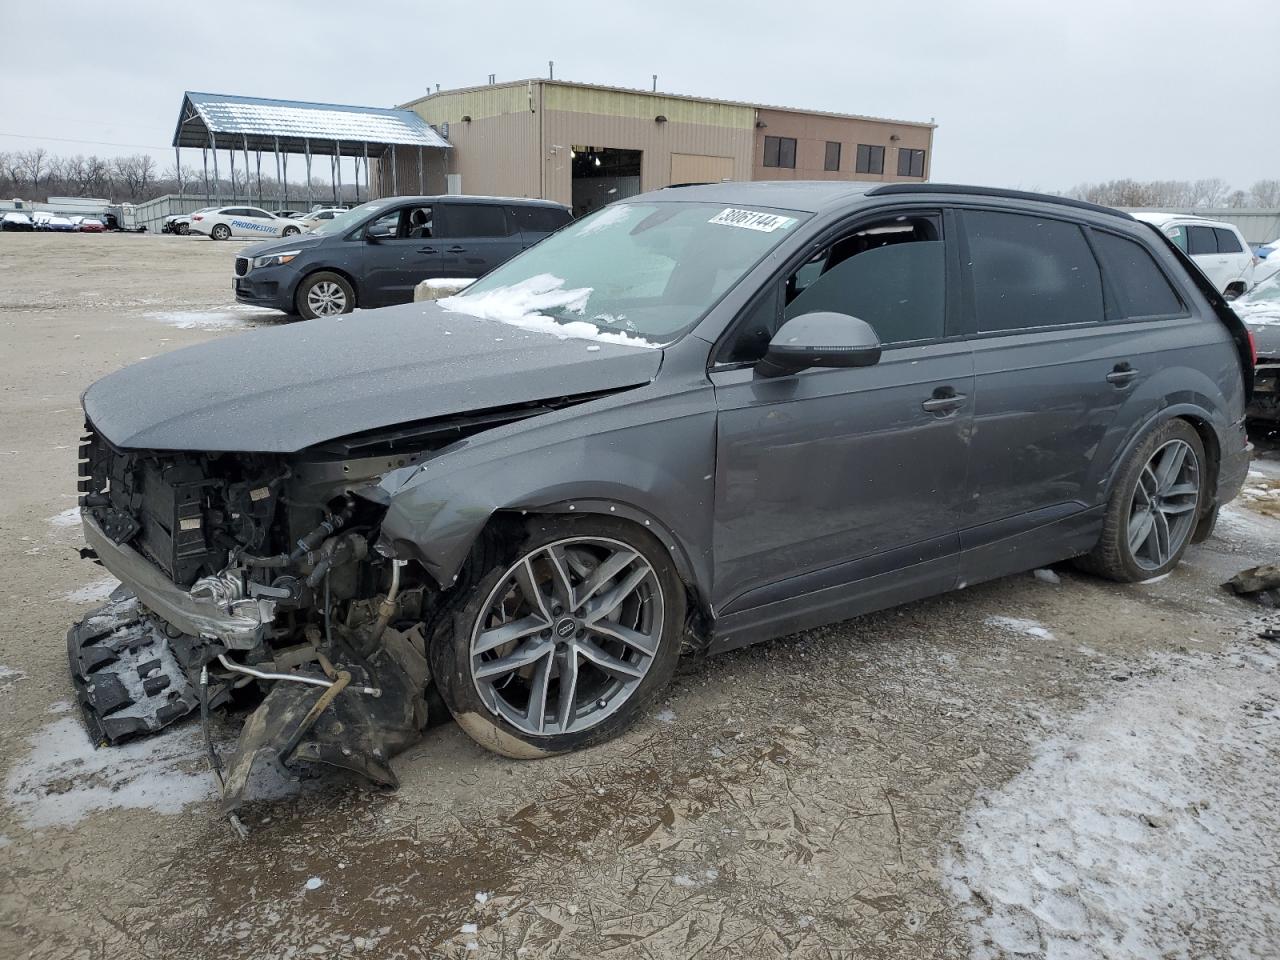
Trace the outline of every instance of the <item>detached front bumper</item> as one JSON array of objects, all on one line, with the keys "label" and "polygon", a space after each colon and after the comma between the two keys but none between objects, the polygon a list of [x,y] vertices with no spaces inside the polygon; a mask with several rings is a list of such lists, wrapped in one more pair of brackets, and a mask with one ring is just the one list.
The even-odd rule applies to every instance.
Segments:
[{"label": "detached front bumper", "polygon": [[250,650],[262,643],[274,615],[274,606],[271,601],[247,599],[232,604],[230,609],[210,599],[195,596],[167,578],[163,572],[132,547],[115,543],[88,513],[82,516],[85,539],[105,567],[136,595],[141,602],[163,620],[190,636],[217,640],[229,650]]}]

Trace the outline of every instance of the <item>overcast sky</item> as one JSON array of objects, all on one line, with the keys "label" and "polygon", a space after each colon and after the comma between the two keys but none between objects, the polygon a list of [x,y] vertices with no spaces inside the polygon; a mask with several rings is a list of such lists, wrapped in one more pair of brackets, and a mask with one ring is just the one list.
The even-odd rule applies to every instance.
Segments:
[{"label": "overcast sky", "polygon": [[88,0],[38,4],[5,0],[0,41],[0,151],[46,146],[51,152],[117,154],[151,146],[162,168],[172,166],[171,141],[183,90],[372,105],[402,104],[436,83],[452,87],[544,75],[550,59],[559,78],[648,89],[654,72],[663,91],[915,120],[937,119],[933,179],[1056,190],[1088,180],[1222,178],[1237,187],[1280,176],[1280,135],[1274,84],[1280,40],[1280,3],[1268,0],[1236,5],[1190,0],[1081,0],[1043,5],[1030,0],[863,2],[611,0],[592,3],[437,2],[322,0],[197,4]]}]

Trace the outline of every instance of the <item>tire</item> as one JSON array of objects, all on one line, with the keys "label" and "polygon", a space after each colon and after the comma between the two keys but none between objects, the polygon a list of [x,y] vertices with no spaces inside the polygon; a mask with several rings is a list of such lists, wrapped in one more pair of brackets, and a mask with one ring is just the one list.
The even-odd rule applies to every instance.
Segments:
[{"label": "tire", "polygon": [[1245,291],[1241,285],[1233,284],[1224,291],[1224,298],[1227,302],[1231,302],[1242,296]]},{"label": "tire", "polygon": [[[676,668],[685,627],[686,594],[665,546],[648,531],[615,517],[584,517],[531,519],[523,543],[503,556],[485,558],[474,569],[476,577],[462,587],[451,611],[438,622],[429,650],[434,681],[454,718],[473,741],[501,755],[519,759],[553,755],[607,741],[622,732],[668,684]],[[524,622],[523,632],[503,642],[500,628]],[[538,611],[526,592],[530,586],[539,592],[544,612]],[[554,561],[568,578],[572,595],[565,590]],[[571,668],[574,681],[566,697],[564,687]],[[593,585],[591,577],[603,569],[609,572]],[[535,692],[542,691],[541,709],[534,707]]]},{"label": "tire", "polygon": [[[1212,480],[1202,442],[1196,430],[1184,420],[1174,419],[1152,431],[1127,457],[1109,496],[1101,537],[1092,551],[1076,563],[1083,569],[1119,582],[1136,582],[1161,576],[1177,566],[1203,517],[1206,485]],[[1174,461],[1163,459],[1176,451],[1182,458],[1176,471]]]},{"label": "tire", "polygon": [[339,274],[322,271],[307,276],[300,284],[295,297],[295,304],[298,314],[307,320],[350,313],[355,307],[355,293],[349,282]]},{"label": "tire", "polygon": [[229,227],[224,224],[218,224],[213,226],[210,236],[214,240],[223,241],[228,240],[231,236],[231,231]]},{"label": "tire", "polygon": [[289,237],[298,235],[301,231],[298,228],[290,226],[283,229],[282,234],[283,237]]},{"label": "tire", "polygon": [[182,236],[186,236],[190,234],[190,225],[186,223],[181,223],[176,228],[176,232]]}]

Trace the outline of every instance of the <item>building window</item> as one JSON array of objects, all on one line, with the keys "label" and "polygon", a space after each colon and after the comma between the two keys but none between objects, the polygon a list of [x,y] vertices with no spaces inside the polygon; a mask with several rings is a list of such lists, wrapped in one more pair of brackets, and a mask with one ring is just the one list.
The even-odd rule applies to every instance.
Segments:
[{"label": "building window", "polygon": [[923,149],[915,149],[899,148],[898,153],[898,176],[924,177],[925,152]]},{"label": "building window", "polygon": [[838,171],[840,168],[841,152],[841,144],[838,142],[826,142],[825,149],[824,171]]},{"label": "building window", "polygon": [[856,173],[883,174],[884,170],[884,157],[885,147],[876,145],[858,144],[857,148],[855,169]]},{"label": "building window", "polygon": [[765,136],[763,167],[795,168],[796,146],[796,140],[792,138]]}]

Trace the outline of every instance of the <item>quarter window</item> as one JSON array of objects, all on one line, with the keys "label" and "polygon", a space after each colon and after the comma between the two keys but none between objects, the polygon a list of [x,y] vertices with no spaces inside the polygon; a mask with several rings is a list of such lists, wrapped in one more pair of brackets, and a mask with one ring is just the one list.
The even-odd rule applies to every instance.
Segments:
[{"label": "quarter window", "polygon": [[792,138],[765,136],[763,166],[795,169],[796,140]]},{"label": "quarter window", "polygon": [[1100,321],[1105,318],[1100,270],[1082,231],[1077,224],[1025,215],[966,210],[963,215],[978,331],[996,332],[1030,328],[1061,326]]},{"label": "quarter window", "polygon": [[1239,253],[1244,252],[1237,236],[1233,231],[1223,228],[1214,228],[1214,232],[1217,242],[1217,253]]},{"label": "quarter window", "polygon": [[885,147],[878,145],[858,144],[857,148],[855,169],[856,173],[883,174],[884,170],[884,157]]},{"label": "quarter window", "polygon": [[915,149],[899,148],[898,153],[898,176],[924,177],[925,151],[921,149]]},{"label": "quarter window", "polygon": [[551,233],[563,226],[571,220],[570,214],[566,211],[553,207],[524,206],[509,208],[509,214],[524,232],[543,233]]},{"label": "quarter window", "polygon": [[826,142],[825,148],[824,167],[824,171],[838,171],[840,168],[841,152],[841,144],[838,142]]},{"label": "quarter window", "polygon": [[1111,287],[1115,292],[1119,314],[1125,318],[1179,315],[1184,312],[1184,305],[1153,257],[1140,243],[1109,233],[1094,231],[1095,245],[1106,268]]}]

